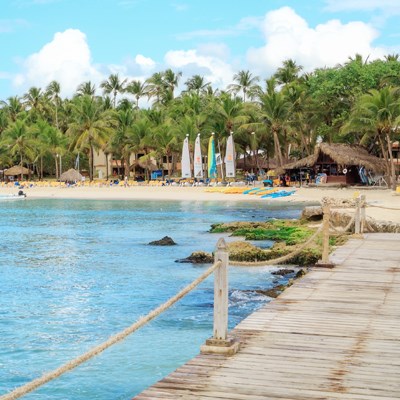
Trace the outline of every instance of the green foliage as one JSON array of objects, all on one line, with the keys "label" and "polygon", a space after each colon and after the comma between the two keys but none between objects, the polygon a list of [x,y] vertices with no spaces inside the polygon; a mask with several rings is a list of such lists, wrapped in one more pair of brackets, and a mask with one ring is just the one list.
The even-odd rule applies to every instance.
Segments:
[{"label": "green foliage", "polygon": [[308,239],[312,235],[313,231],[311,229],[303,227],[281,227],[276,229],[265,229],[261,228],[249,229],[239,229],[233,232],[232,236],[244,236],[248,240],[267,240],[282,241],[289,245],[293,245],[301,243]]}]

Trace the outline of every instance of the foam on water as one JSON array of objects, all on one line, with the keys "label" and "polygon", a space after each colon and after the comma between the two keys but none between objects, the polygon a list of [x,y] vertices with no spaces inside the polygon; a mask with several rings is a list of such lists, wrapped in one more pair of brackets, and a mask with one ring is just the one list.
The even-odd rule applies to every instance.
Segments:
[{"label": "foam on water", "polygon": [[[226,204],[211,202],[158,202],[59,200],[27,200],[23,202],[11,202],[0,209],[0,232],[2,240],[0,258],[0,395],[35,378],[77,356],[128,326],[173,295],[201,274],[208,267],[175,263],[176,259],[184,258],[196,250],[212,251],[218,238],[208,232],[212,223],[251,219],[256,221],[268,218],[297,218],[301,212],[293,206],[268,208],[264,203]],[[70,373],[28,395],[26,399],[75,399],[128,399],[161,378],[198,353],[200,345],[212,334],[213,281],[211,276],[194,291],[160,317],[122,342]],[[268,269],[231,268],[229,272],[230,288],[230,328],[234,326],[253,310],[268,301],[267,297],[258,295],[254,290],[271,287],[273,279]],[[147,246],[148,242],[166,236],[171,236],[179,245],[170,247]]]}]

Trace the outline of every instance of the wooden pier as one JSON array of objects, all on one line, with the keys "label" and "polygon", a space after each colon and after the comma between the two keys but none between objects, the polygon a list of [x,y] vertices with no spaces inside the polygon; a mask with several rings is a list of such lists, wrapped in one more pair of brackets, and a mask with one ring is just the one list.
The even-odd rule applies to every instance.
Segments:
[{"label": "wooden pier", "polygon": [[315,269],[299,280],[280,296],[240,323],[231,333],[241,341],[241,350],[231,357],[219,355],[199,355],[162,380],[134,398],[138,400],[159,399],[209,399],[251,400],[274,399],[286,400],[335,399],[379,400],[400,399],[400,234],[366,234],[363,239],[353,239],[330,256],[330,260],[337,265],[332,269]]}]

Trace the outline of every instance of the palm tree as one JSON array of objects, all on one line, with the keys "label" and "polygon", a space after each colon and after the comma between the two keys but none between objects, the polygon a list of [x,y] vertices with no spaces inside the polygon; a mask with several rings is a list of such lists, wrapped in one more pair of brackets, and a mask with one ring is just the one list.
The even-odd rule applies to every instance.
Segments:
[{"label": "palm tree", "polygon": [[29,110],[29,112],[32,117],[33,121],[35,121],[44,114],[44,94],[40,88],[35,87],[31,87],[28,91],[23,97],[24,100]]},{"label": "palm tree", "polygon": [[155,73],[151,76],[151,77],[146,80],[147,88],[147,95],[150,100],[153,96],[154,97],[156,98],[155,102],[155,106],[161,104],[161,101],[164,96],[165,98],[166,88],[167,90],[166,84],[163,77],[163,74],[159,72]]},{"label": "palm tree", "polygon": [[103,111],[101,104],[98,100],[94,99],[89,96],[85,95],[74,100],[73,109],[74,120],[69,125],[67,132],[73,139],[74,150],[82,151],[88,154],[89,160],[89,174],[90,180],[93,180],[93,167],[94,150],[103,146],[110,137],[112,132],[112,128],[116,125],[115,119],[113,111],[109,110]]},{"label": "palm tree", "polygon": [[280,138],[284,133],[287,126],[292,106],[291,102],[287,98],[285,94],[276,90],[276,82],[273,78],[267,81],[267,87],[265,92],[260,92],[259,100],[261,108],[261,119],[266,126],[272,133],[274,144],[274,151],[279,167],[283,165],[283,160],[281,147],[282,145]]},{"label": "palm tree", "polygon": [[135,97],[136,101],[136,107],[139,108],[139,102],[140,98],[145,96],[147,93],[147,86],[145,82],[141,82],[140,80],[134,80],[128,84],[125,91],[130,94],[131,94]]},{"label": "palm tree", "polygon": [[302,66],[297,65],[295,61],[291,59],[290,59],[283,61],[283,66],[279,68],[278,69],[274,76],[278,84],[283,84],[285,85],[290,83],[294,81],[299,78],[299,74],[303,68]]},{"label": "palm tree", "polygon": [[253,75],[248,71],[241,70],[233,76],[233,80],[237,83],[232,84],[228,86],[228,91],[234,93],[235,95],[241,91],[242,91],[243,95],[243,102],[246,102],[246,95],[248,94],[250,98],[253,98],[259,88],[257,84],[259,77]]},{"label": "palm tree", "polygon": [[59,109],[61,99],[60,98],[61,87],[58,81],[53,80],[46,88],[46,94],[50,99],[53,103],[55,108],[55,121],[57,129],[59,129],[58,116],[58,107]]},{"label": "palm tree", "polygon": [[118,110],[117,117],[117,125],[114,133],[112,139],[112,144],[114,149],[115,147],[120,154],[121,154],[124,161],[125,169],[125,176],[129,176],[130,168],[130,157],[132,150],[133,146],[133,133],[132,128],[134,121],[134,116],[131,108],[127,109],[122,109]]},{"label": "palm tree", "polygon": [[33,132],[37,135],[40,161],[41,161],[40,170],[40,175],[43,179],[43,155],[49,153],[53,157],[55,164],[56,178],[58,179],[60,176],[60,170],[58,164],[59,160],[58,156],[64,154],[66,145],[67,143],[67,139],[56,127],[52,126],[47,122],[43,120],[39,120],[33,128]]},{"label": "palm tree", "polygon": [[175,98],[174,97],[174,91],[175,89],[178,85],[179,80],[182,76],[182,72],[180,72],[174,73],[171,69],[167,69],[164,73],[163,76],[166,86],[169,90],[171,99]]},{"label": "palm tree", "polygon": [[198,95],[205,92],[206,90],[211,84],[210,82],[205,82],[205,78],[199,75],[194,75],[185,82],[186,88],[187,88],[187,92],[194,92]]},{"label": "palm tree", "polygon": [[118,93],[122,93],[125,91],[125,87],[127,80],[128,79],[125,79],[121,81],[118,74],[111,74],[108,79],[109,80],[104,80],[100,85],[100,86],[103,90],[104,94],[112,94],[113,96],[113,103],[114,109],[116,106],[116,98],[118,94]]},{"label": "palm tree", "polygon": [[7,101],[1,101],[3,108],[6,112],[11,121],[15,122],[20,114],[25,110],[25,108],[23,104],[22,105],[21,100],[18,96],[8,97]]},{"label": "palm tree", "polygon": [[94,97],[95,95],[96,89],[95,85],[90,82],[92,81],[86,81],[88,82],[81,83],[78,87],[76,91],[76,96],[82,96],[87,95],[91,97]]},{"label": "palm tree", "polygon": [[[0,143],[0,147],[6,148],[8,152],[11,156],[18,156],[19,160],[20,166],[23,167],[24,163],[27,159],[33,159],[34,153],[34,142],[31,135],[31,129],[27,124],[25,119],[19,119],[14,122],[8,126],[8,127],[3,133]],[[21,180],[23,179],[23,175],[21,170]]]},{"label": "palm tree", "polygon": [[361,129],[369,136],[378,140],[380,145],[382,154],[387,164],[387,171],[389,179],[389,186],[396,191],[396,179],[392,148],[392,142],[396,134],[398,136],[400,120],[400,93],[399,88],[385,87],[379,90],[372,90],[368,93],[360,97],[354,108],[349,121],[342,129],[342,133],[346,134]]}]

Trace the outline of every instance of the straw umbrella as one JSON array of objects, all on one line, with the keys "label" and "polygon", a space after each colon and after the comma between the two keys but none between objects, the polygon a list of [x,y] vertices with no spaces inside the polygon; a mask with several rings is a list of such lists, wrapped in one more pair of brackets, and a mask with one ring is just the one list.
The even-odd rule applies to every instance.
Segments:
[{"label": "straw umbrella", "polygon": [[24,175],[28,175],[32,173],[33,172],[24,167],[17,165],[18,166],[14,166],[6,170],[4,173],[5,176],[16,176],[21,175],[21,177]]},{"label": "straw umbrella", "polygon": [[60,181],[69,181],[67,182],[81,181],[82,179],[82,175],[76,170],[72,168],[67,171],[61,174],[60,179]]}]

